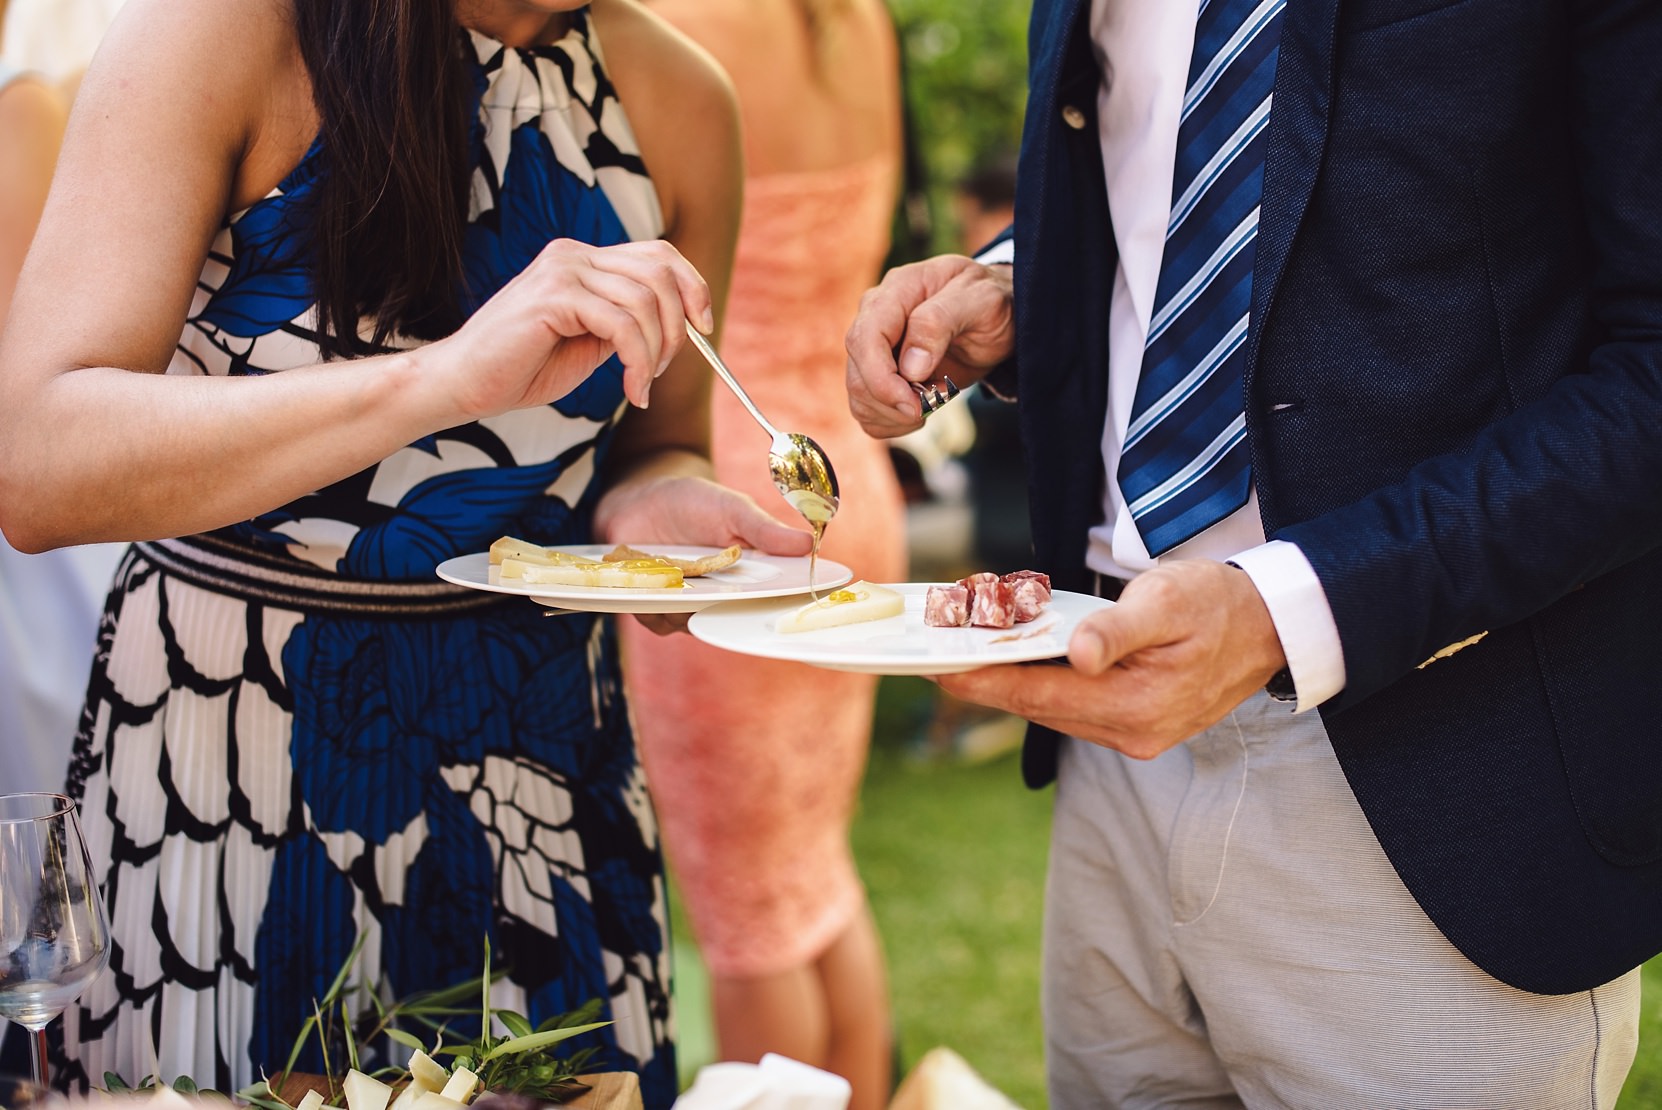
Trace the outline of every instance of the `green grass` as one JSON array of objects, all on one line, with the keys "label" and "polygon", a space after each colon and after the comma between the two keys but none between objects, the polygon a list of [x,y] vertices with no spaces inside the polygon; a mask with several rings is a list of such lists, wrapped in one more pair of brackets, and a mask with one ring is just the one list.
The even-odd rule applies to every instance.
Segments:
[{"label": "green grass", "polygon": [[886,947],[903,1065],[909,1067],[936,1044],[949,1046],[1020,1105],[1034,1109],[1045,1106],[1038,956],[1051,794],[1026,791],[1010,757],[978,765],[923,762],[895,737],[917,736],[926,722],[906,718],[905,704],[931,706],[929,699],[885,697],[879,711],[879,728],[854,835],[855,849]]},{"label": "green grass", "polygon": [[[908,1068],[933,1046],[948,1045],[1026,1110],[1045,1110],[1042,1034],[1038,1000],[1040,924],[1051,793],[1025,790],[1012,756],[977,765],[920,759],[917,740],[927,731],[936,702],[932,686],[920,679],[889,679],[881,687],[874,747],[854,831],[855,848],[887,951],[902,1065]],[[1617,1110],[1662,1110],[1662,961],[1662,956],[1646,965],[1639,1053]],[[689,940],[678,931],[676,988],[685,1079],[713,1055],[702,976]]]},{"label": "green grass", "polygon": [[1618,1103],[1618,1110],[1655,1110],[1662,1107],[1662,957],[1656,957],[1643,967],[1640,1034],[1638,1054]]}]

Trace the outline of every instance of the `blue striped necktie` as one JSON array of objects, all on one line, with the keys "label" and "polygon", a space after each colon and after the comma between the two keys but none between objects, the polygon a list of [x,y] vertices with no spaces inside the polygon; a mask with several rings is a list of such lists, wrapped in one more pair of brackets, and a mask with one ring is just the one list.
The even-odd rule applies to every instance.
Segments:
[{"label": "blue striped necktie", "polygon": [[1119,468],[1119,484],[1150,555],[1160,555],[1246,504],[1251,476],[1242,382],[1264,164],[1264,133],[1269,116],[1284,0],[1202,0],[1177,142],[1172,208],[1140,375]]}]

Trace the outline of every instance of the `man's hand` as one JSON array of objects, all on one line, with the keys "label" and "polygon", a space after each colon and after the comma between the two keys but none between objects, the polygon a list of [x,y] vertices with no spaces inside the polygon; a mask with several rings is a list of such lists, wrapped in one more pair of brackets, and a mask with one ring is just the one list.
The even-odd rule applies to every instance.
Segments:
[{"label": "man's hand", "polygon": [[947,255],[896,268],[864,296],[846,338],[848,394],[851,412],[868,434],[880,438],[896,437],[919,428],[923,421],[922,405],[910,383],[928,382],[939,374],[951,376],[964,389],[1012,354],[1014,337],[1010,266],[987,266],[963,256]]},{"label": "man's hand", "polygon": [[1118,605],[1082,620],[1069,643],[1070,666],[1001,666],[940,678],[940,687],[958,697],[1009,711],[1063,733],[1089,740],[1139,759],[1151,759],[1222,719],[1287,664],[1268,612],[1247,574],[1233,567],[1208,560],[1184,560],[1147,571],[1128,585]]}]

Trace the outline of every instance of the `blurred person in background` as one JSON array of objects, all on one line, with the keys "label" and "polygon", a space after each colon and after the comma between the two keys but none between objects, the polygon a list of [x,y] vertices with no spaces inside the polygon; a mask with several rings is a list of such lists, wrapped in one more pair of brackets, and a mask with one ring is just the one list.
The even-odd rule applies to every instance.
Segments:
[{"label": "blurred person in background", "polygon": [[36,72],[58,85],[71,101],[103,35],[126,0],[12,0],[0,22],[0,63]]},{"label": "blurred person in background", "polygon": [[998,151],[977,161],[953,188],[951,206],[961,248],[972,253],[990,244],[1010,226],[1014,217],[1017,162],[1014,152]]},{"label": "blurred person in background", "polygon": [[[851,1081],[859,1109],[885,1105],[892,1065],[889,1007],[881,944],[850,852],[849,829],[870,740],[877,679],[735,656],[682,637],[659,640],[626,625],[626,674],[668,854],[710,975],[719,1052],[725,1059],[754,1060],[770,1050],[834,1071]],[[900,179],[901,133],[897,45],[888,13],[877,0],[656,0],[652,7],[708,49],[731,76],[740,99],[746,161],[745,200],[723,354],[756,403],[778,426],[806,433],[826,449],[840,478],[841,508],[826,533],[824,553],[870,581],[893,582],[905,576],[903,506],[887,450],[855,425],[842,390],[845,321],[885,257]],[[734,398],[718,390],[713,406],[716,475],[780,515],[790,514],[763,465],[768,441]]]},{"label": "blurred person in background", "polygon": [[[0,538],[0,792],[61,789],[82,704],[101,605],[121,549],[112,545],[91,545],[32,555],[21,554]],[[0,60],[0,330],[9,312],[13,290],[44,205],[63,135],[68,106],[64,92],[45,70]],[[0,56],[19,58],[7,29],[15,26],[18,0],[0,0]]]},{"label": "blurred person in background", "polygon": [[484,938],[507,971],[493,999],[538,1021],[599,997],[606,1005],[595,1065],[640,1072],[647,1106],[659,1110],[675,1097],[663,880],[651,810],[631,736],[610,621],[585,613],[547,621],[536,607],[436,582],[434,565],[511,533],[538,542],[735,543],[805,555],[809,538],[708,479],[708,370],[682,343],[685,319],[714,330],[736,238],[741,170],[737,112],[726,79],[681,36],[632,0],[408,0],[377,6],[314,0],[134,0],[113,26],[80,92],[53,186],[0,340],[0,527],[24,551],[116,538],[131,541],[105,612],[70,777],[112,918],[112,966],[65,1015],[66,1079],[165,1074],[233,1090],[276,1068],[361,933],[360,980],[397,997],[478,976]]},{"label": "blurred person in background", "polygon": [[[60,91],[44,74],[32,67],[0,59],[0,327],[8,314],[16,280],[43,209],[67,118],[67,105]],[[0,48],[6,44],[8,0],[0,0]]]}]

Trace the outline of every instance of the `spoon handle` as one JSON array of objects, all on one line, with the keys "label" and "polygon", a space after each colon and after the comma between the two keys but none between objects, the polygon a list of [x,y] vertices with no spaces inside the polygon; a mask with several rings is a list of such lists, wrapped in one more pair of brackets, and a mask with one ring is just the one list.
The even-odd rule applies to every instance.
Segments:
[{"label": "spoon handle", "polygon": [[705,336],[696,329],[688,320],[685,325],[688,336],[717,374],[732,391],[754,419],[775,439],[782,435],[763,415],[734,377]]}]

